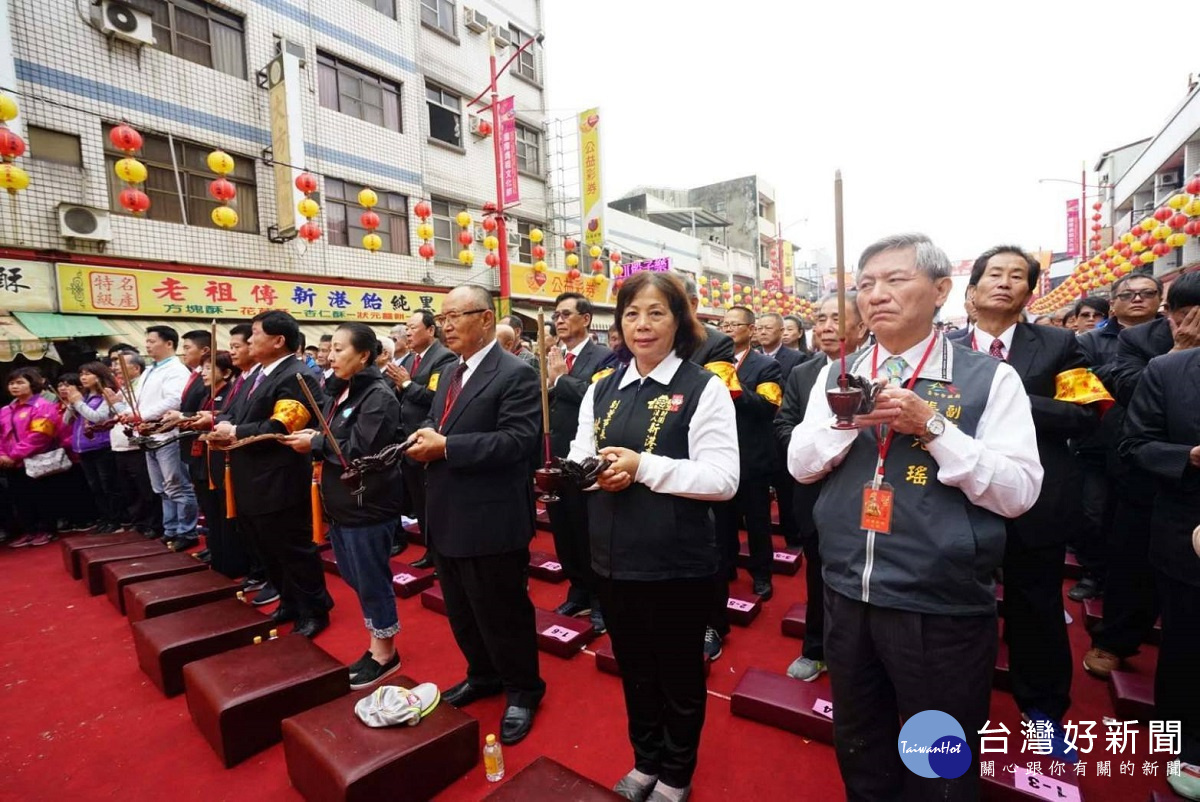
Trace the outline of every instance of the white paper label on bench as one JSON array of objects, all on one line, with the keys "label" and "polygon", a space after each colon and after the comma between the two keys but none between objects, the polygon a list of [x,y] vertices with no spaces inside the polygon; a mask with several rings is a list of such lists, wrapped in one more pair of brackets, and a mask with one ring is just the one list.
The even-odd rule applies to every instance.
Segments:
[{"label": "white paper label on bench", "polygon": [[825,718],[832,720],[833,716],[833,708],[831,702],[818,698],[812,707],[812,711]]},{"label": "white paper label on bench", "polygon": [[558,625],[554,625],[543,631],[542,635],[567,643],[578,637],[580,633],[576,631]]},{"label": "white paper label on bench", "polygon": [[1020,766],[1015,766],[1014,777],[1017,789],[1054,802],[1080,802],[1080,794],[1078,788],[1054,778],[1049,778],[1042,775],[1033,773]]},{"label": "white paper label on bench", "polygon": [[561,571],[562,567],[560,563],[553,561],[546,561],[537,566],[541,569],[554,572]]},{"label": "white paper label on bench", "polygon": [[795,563],[797,559],[797,555],[787,552],[782,552],[776,551],[774,554],[774,560],[786,563]]},{"label": "white paper label on bench", "polygon": [[743,612],[749,612],[753,610],[756,605],[752,602],[746,601],[734,598],[729,598],[727,601],[727,608]]},{"label": "white paper label on bench", "polygon": [[410,574],[401,572],[393,576],[393,583],[406,584],[416,581],[416,578]]}]

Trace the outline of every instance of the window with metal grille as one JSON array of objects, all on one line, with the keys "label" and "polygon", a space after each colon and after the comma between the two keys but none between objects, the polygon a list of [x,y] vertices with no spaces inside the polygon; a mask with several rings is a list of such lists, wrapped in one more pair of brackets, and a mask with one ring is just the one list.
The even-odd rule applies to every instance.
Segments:
[{"label": "window with metal grille", "polygon": [[402,131],[401,108],[401,85],[328,54],[318,51],[319,102],[323,106],[367,122],[396,131]]},{"label": "window with metal grille", "polygon": [[430,137],[455,146],[461,146],[461,96],[434,85],[426,85]]},{"label": "window with metal grille", "polygon": [[358,0],[364,5],[371,7],[393,19],[396,19],[396,0]]},{"label": "window with metal grille", "polygon": [[436,252],[435,259],[449,261],[456,261],[460,247],[457,238],[459,228],[455,219],[457,212],[451,212],[451,202],[434,199],[431,201],[432,217],[432,223],[434,227],[434,244]]},{"label": "window with metal grille", "polygon": [[246,61],[243,18],[199,0],[156,0],[150,5],[156,47],[160,50],[240,78],[246,78]]},{"label": "window with metal grille", "polygon": [[[369,232],[359,223],[362,213],[367,210],[358,203],[358,195],[364,186],[343,180],[325,177],[324,207],[329,244],[362,248],[362,238]],[[397,193],[377,191],[379,202],[373,209],[380,218],[380,225],[375,232],[382,240],[381,252],[406,255],[410,254],[410,247],[407,197]]]},{"label": "window with metal grille", "polygon": [[452,36],[455,34],[455,2],[451,0],[421,0],[421,22]]},{"label": "window with metal grille", "polygon": [[537,175],[541,175],[540,147],[541,143],[540,131],[518,123],[516,129],[518,169],[525,172]]},{"label": "window with metal grille", "polygon": [[[515,73],[533,82],[538,82],[538,74],[536,56],[533,48],[529,47],[522,51],[513,64],[513,69]],[[531,36],[518,28],[510,24],[509,29],[509,38],[514,49],[520,47],[530,40]]]},{"label": "window with metal grille", "polygon": [[36,126],[28,125],[27,130],[30,158],[78,167],[83,167],[80,138],[78,136]]},{"label": "window with metal grille", "polygon": [[[207,165],[207,156],[216,148],[174,138],[174,159],[172,155],[171,141],[166,137],[143,132],[143,149],[135,156],[147,167],[148,177],[141,189],[150,197],[151,205],[145,215],[146,219],[205,227],[217,228],[211,219],[212,210],[220,204],[208,194],[208,183],[216,178]],[[259,232],[255,170],[255,159],[231,153],[234,159],[234,170],[225,177],[235,185],[238,194],[230,204],[238,213],[238,223],[232,230],[253,233]],[[113,125],[105,125],[103,132],[107,182],[110,208],[115,214],[128,214],[118,201],[119,192],[127,186],[114,174],[114,165],[126,155],[112,147],[108,134]]]}]

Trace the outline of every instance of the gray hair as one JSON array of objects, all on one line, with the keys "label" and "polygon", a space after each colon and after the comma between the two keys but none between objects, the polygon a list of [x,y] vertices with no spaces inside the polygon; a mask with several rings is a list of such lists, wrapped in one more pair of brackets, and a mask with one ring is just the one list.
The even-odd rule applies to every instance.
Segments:
[{"label": "gray hair", "polygon": [[381,347],[381,355],[386,355],[389,361],[394,357],[394,342],[389,338],[376,338]]},{"label": "gray hair", "polygon": [[486,288],[477,284],[468,283],[455,286],[452,291],[457,290],[468,290],[473,300],[478,304],[489,309],[493,309],[493,298],[491,292]]},{"label": "gray hair", "polygon": [[118,356],[127,357],[130,365],[138,368],[139,372],[144,372],[146,365],[146,361],[140,354],[129,351],[121,351]]},{"label": "gray hair", "polygon": [[[857,292],[853,290],[848,289],[846,293],[846,309],[852,314],[854,318],[861,321],[862,316],[857,306]],[[837,301],[838,297],[837,292],[830,292],[820,297],[815,306],[816,309],[831,301]]]},{"label": "gray hair", "polygon": [[916,267],[926,273],[933,282],[951,276],[951,263],[944,251],[933,243],[927,235],[915,233],[893,235],[883,238],[868,246],[861,255],[857,269],[860,274],[869,260],[880,254],[888,251],[913,249],[915,253]]},{"label": "gray hair", "polygon": [[681,280],[684,286],[685,293],[689,299],[698,299],[699,295],[696,281],[689,273],[676,273],[677,277]]},{"label": "gray hair", "polygon": [[776,320],[782,328],[783,322],[783,316],[776,312],[766,312],[758,316],[758,322],[768,318]]}]

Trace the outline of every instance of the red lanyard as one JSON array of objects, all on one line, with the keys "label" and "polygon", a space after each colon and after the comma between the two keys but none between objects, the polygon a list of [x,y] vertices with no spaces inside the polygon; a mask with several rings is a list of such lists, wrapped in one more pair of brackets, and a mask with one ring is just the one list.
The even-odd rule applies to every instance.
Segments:
[{"label": "red lanyard", "polygon": [[[876,434],[879,441],[878,450],[879,457],[877,465],[877,475],[883,476],[886,457],[895,434],[894,430],[889,428],[886,437],[881,436],[881,426],[876,426]],[[936,331],[908,382],[906,388],[911,391],[933,351],[935,345],[939,339]],[[877,361],[879,347],[877,344],[872,353],[872,379],[876,378],[878,366]]]}]

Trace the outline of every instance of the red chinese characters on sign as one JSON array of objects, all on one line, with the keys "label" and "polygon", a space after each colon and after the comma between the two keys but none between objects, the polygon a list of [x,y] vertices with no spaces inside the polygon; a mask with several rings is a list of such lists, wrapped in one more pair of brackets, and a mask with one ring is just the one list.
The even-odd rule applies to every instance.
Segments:
[{"label": "red chinese characters on sign", "polygon": [[263,284],[256,284],[251,289],[251,295],[255,303],[265,306],[273,306],[278,298],[278,293],[271,285]]},{"label": "red chinese characters on sign", "polygon": [[502,199],[505,206],[518,204],[520,200],[519,187],[516,121],[514,97],[510,96],[498,102],[499,128],[499,140],[501,167]]},{"label": "red chinese characters on sign", "polygon": [[180,281],[172,277],[168,277],[163,279],[157,287],[153,288],[154,294],[160,299],[167,299],[177,302],[181,302],[185,300],[185,293],[188,288]]},{"label": "red chinese characters on sign", "polygon": [[132,275],[120,273],[97,273],[90,275],[90,288],[92,304],[96,309],[108,310],[135,311],[139,308],[138,292],[136,279]]},{"label": "red chinese characters on sign", "polygon": [[204,289],[204,292],[211,302],[236,302],[233,292],[233,286],[231,282],[224,281],[208,280]]}]

